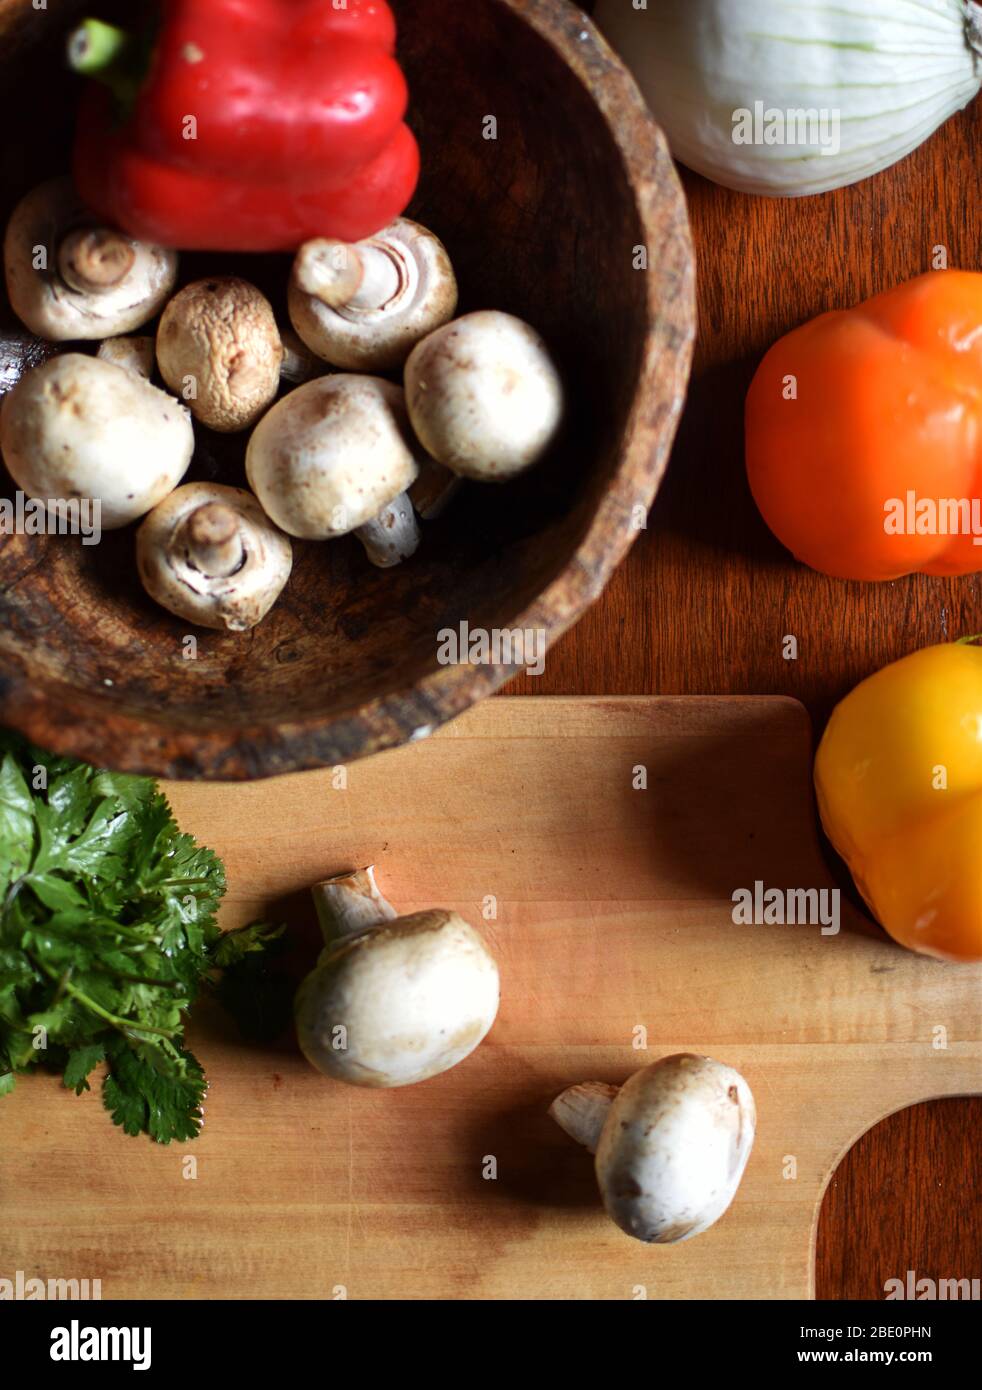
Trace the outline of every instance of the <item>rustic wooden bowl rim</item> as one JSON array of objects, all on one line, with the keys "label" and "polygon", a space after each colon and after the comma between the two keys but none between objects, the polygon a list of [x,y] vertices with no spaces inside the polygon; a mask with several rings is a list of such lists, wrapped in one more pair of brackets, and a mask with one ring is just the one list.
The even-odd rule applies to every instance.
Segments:
[{"label": "rustic wooden bowl rim", "polygon": [[[638,506],[650,507],[666,467],[687,386],[695,334],[694,258],[683,192],[664,138],[629,73],[588,18],[571,5],[558,6],[554,0],[500,0],[549,44],[589,93],[621,157],[650,261],[638,281],[646,286],[648,321],[643,358],[615,471],[575,553],[564,568],[508,627],[545,633],[548,648],[595,602],[640,531],[633,521]],[[370,754],[425,736],[519,674],[514,666],[445,666],[423,677],[411,689],[390,693],[346,713],[185,731],[116,710],[110,701],[95,709],[91,693],[48,689],[16,673],[0,673],[0,719],[44,747],[118,770],[184,779],[247,780],[331,765]],[[672,224],[674,235],[666,239],[664,223]]]}]

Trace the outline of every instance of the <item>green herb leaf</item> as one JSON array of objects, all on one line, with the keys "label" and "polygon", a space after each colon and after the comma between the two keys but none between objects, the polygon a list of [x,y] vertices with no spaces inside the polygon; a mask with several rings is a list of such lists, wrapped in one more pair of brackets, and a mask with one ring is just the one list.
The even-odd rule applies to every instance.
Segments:
[{"label": "green herb leaf", "polygon": [[229,967],[241,961],[245,956],[256,953],[265,954],[271,943],[281,941],[284,935],[285,926],[271,927],[263,922],[258,922],[247,926],[223,933],[216,943],[212,955],[214,965],[221,969]]},{"label": "green herb leaf", "polygon": [[75,1090],[77,1096],[90,1089],[87,1076],[105,1057],[106,1049],[104,1044],[96,1043],[77,1048],[71,1052],[65,1067],[63,1082],[66,1088]]},{"label": "green herb leaf", "polygon": [[235,1021],[242,1036],[251,1042],[266,1043],[274,1041],[285,1031],[292,1017],[294,985],[284,974],[278,974],[270,966],[285,950],[284,927],[271,928],[261,922],[222,935],[215,947],[214,954],[215,964],[224,968],[215,988],[218,1000]]},{"label": "green herb leaf", "polygon": [[12,755],[8,752],[0,763],[0,863],[0,891],[5,892],[13,881],[25,872],[30,865],[33,849],[34,825],[32,799],[22,772]]},{"label": "green herb leaf", "polygon": [[[249,963],[249,1010],[262,1011],[262,955],[282,934],[260,925],[223,937],[215,917],[225,889],[225,870],[215,854],[178,829],[166,800],[152,781],[98,770],[35,749],[13,734],[0,730],[0,1096],[12,1090],[15,1076],[37,1066],[63,1069],[65,1086],[81,1094],[93,1069],[105,1058],[109,1067],[103,1098],[116,1123],[130,1134],[147,1133],[160,1142],[193,1138],[200,1127],[205,1081],[201,1068],[184,1046],[184,1018],[203,986],[214,987],[217,973]],[[231,983],[227,997],[239,1005]]]},{"label": "green herb leaf", "polygon": [[201,1067],[190,1053],[182,1050],[178,1053],[182,1066],[174,1068],[170,1075],[158,1070],[124,1044],[116,1043],[111,1046],[109,1057],[110,1070],[104,1085],[104,1103],[114,1122],[132,1136],[145,1132],[158,1142],[166,1144],[175,1139],[183,1141],[195,1138],[203,1122],[202,1102],[207,1088]]}]

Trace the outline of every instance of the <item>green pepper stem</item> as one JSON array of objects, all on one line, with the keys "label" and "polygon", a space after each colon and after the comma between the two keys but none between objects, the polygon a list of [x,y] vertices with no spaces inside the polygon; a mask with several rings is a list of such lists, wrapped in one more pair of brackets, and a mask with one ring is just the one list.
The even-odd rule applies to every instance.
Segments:
[{"label": "green pepper stem", "polygon": [[73,70],[84,76],[100,77],[110,69],[117,67],[122,57],[131,46],[131,37],[121,28],[96,19],[87,19],[74,30],[68,41],[68,59]]},{"label": "green pepper stem", "polygon": [[78,74],[99,81],[111,91],[117,102],[121,116],[127,114],[134,104],[147,67],[147,56],[144,45],[125,30],[96,19],[87,19],[74,30],[68,40],[68,59],[70,67]]}]

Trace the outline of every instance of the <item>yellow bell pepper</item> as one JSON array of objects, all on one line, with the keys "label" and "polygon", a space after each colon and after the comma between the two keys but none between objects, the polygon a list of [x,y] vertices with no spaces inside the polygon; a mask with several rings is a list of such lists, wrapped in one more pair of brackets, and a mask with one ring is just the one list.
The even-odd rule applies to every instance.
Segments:
[{"label": "yellow bell pepper", "polygon": [[954,961],[982,961],[982,647],[958,643],[927,647],[881,670],[855,688],[835,709],[819,748],[815,766],[815,782],[822,821],[829,839],[845,860],[872,913],[895,940],[913,950]]}]

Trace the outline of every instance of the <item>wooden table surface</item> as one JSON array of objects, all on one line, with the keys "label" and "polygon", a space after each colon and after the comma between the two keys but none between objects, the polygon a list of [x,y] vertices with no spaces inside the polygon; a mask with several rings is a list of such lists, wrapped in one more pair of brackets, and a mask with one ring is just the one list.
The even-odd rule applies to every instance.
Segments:
[{"label": "wooden table surface", "polygon": [[[849,304],[929,268],[935,247],[945,246],[950,266],[982,269],[982,211],[977,191],[982,139],[982,107],[977,103],[898,167],[856,187],[800,202],[746,198],[685,174],[698,257],[701,330],[689,403],[668,476],[645,532],[599,603],[551,653],[541,678],[515,681],[508,694],[784,693],[803,700],[819,731],[832,706],[858,679],[916,647],[982,630],[982,594],[977,577],[955,580],[917,578],[876,586],[831,581],[799,567],[767,532],[752,503],[742,468],[742,401],[756,363],[775,337],[818,311]],[[979,1152],[982,1100],[944,1100],[896,1115],[865,1136],[844,1162],[830,1188],[818,1237],[818,1297],[882,1297],[883,1278],[909,1269],[911,1255],[920,1274],[977,1274],[980,1242]],[[783,637],[792,632],[798,639],[798,661],[782,660]]]},{"label": "wooden table surface", "polygon": [[[206,1007],[195,1006],[188,1041],[211,1081],[202,1136],[190,1147],[127,1140],[109,1123],[96,1090],[79,1100],[52,1078],[27,1078],[0,1107],[0,1269],[101,1279],[104,1298],[326,1298],[341,1285],[350,1299],[625,1299],[644,1289],[649,1299],[806,1299],[812,1288],[813,1225],[829,1177],[845,1150],[877,1120],[928,1096],[962,1096],[982,1067],[981,969],[944,964],[903,951],[847,906],[828,935],[819,926],[733,923],[734,886],[804,884],[824,901],[832,882],[821,860],[810,805],[810,728],[800,703],[774,697],[488,699],[429,739],[352,765],[343,790],[330,770],[231,787],[209,782],[164,784],[180,825],[222,857],[230,886],[220,920],[231,929],[261,916],[290,923],[294,983],[312,967],[318,949],[308,886],[345,866],[376,861],[379,887],[401,913],[438,903],[479,924],[501,967],[501,1009],[489,1037],[471,1059],[424,1084],[385,1092],[353,1088],[315,1076],[290,1039],[253,1046]],[[754,1149],[731,1210],[700,1238],[660,1250],[626,1239],[601,1212],[592,1162],[546,1115],[558,1092],[586,1078],[619,1084],[644,1064],[681,1051],[713,1056],[740,1070],[757,1101]],[[908,1225],[918,1242],[888,1274],[950,1275],[926,1259],[923,1203]],[[853,1194],[840,1182],[846,1221],[854,1227]],[[951,1045],[934,1047],[936,1027],[944,1026]]]},{"label": "wooden table surface", "polygon": [[[509,694],[791,694],[804,702],[819,734],[834,704],[865,675],[919,647],[982,631],[982,588],[979,577],[945,579],[920,576],[878,585],[831,580],[798,565],[765,528],[748,490],[743,463],[743,400],[757,363],[775,338],[820,311],[847,306],[931,268],[937,247],[944,247],[951,268],[982,269],[982,202],[978,194],[982,139],[982,104],[977,101],[901,164],[858,186],[803,200],[770,200],[733,193],[684,170],[698,261],[700,331],[689,400],[668,474],[644,533],[596,607],[551,651],[541,678],[523,677],[508,688]],[[817,1296],[881,1298],[883,1281],[916,1255],[919,1271],[980,1275],[982,1181],[979,1169],[982,1099],[939,1101],[900,1115],[873,1130],[848,1156],[830,1190],[819,1234]],[[952,1192],[972,1196],[971,1218],[933,1199]],[[798,660],[781,656],[786,633],[798,637]]]}]

